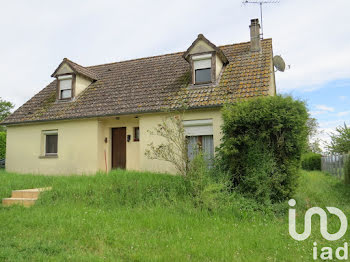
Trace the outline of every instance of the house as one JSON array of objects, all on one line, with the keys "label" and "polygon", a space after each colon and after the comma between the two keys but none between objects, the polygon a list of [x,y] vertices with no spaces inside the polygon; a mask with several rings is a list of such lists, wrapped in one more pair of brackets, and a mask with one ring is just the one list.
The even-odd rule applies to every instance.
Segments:
[{"label": "house", "polygon": [[220,46],[216,46],[201,34],[197,38],[187,50],[182,52],[113,63],[85,67],[65,58],[51,76],[56,79],[4,120],[2,124],[7,126],[6,170],[11,172],[53,174],[92,174],[98,171],[108,171],[114,168],[174,173],[175,169],[171,164],[161,161],[148,159],[144,153],[147,146],[152,141],[156,144],[160,141],[159,137],[150,135],[146,130],[152,130],[166,116],[165,109],[175,110],[181,106],[182,101],[186,101],[188,109],[184,117],[185,131],[190,140],[205,143],[205,151],[214,155],[214,148],[220,144],[222,120],[220,110],[224,104],[252,97],[274,95],[276,91],[273,63],[272,39],[260,39],[260,27],[258,19],[252,19],[250,27],[250,42]]}]

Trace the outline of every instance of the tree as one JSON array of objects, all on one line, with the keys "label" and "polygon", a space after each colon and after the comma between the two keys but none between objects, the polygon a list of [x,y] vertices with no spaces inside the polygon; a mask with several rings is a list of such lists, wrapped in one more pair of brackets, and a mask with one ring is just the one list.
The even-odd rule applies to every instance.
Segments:
[{"label": "tree", "polygon": [[323,152],[322,148],[321,147],[321,142],[322,140],[318,138],[314,138],[311,142],[309,139],[308,146],[308,151],[318,154],[322,154]]},{"label": "tree", "polygon": [[150,159],[156,159],[166,161],[174,165],[177,170],[181,175],[186,176],[189,170],[189,160],[187,152],[187,141],[184,130],[183,121],[183,113],[177,114],[171,114],[166,117],[154,130],[147,130],[151,135],[155,135],[159,136],[163,138],[163,142],[157,145],[152,142],[148,145],[148,147],[145,151],[145,155]]},{"label": "tree", "polygon": [[329,143],[328,148],[331,153],[342,154],[349,153],[350,151],[350,129],[344,122],[344,127],[340,126],[336,128],[336,132],[331,134],[330,136],[331,140],[330,145]]},{"label": "tree", "polygon": [[[12,112],[10,112],[14,107],[14,105],[10,102],[4,100],[0,98],[0,123]],[[3,131],[5,131],[5,128],[2,126],[0,126],[0,132]]]},{"label": "tree", "polygon": [[307,150],[308,152],[312,152],[317,154],[321,154],[322,152],[321,145],[320,147],[321,141],[320,139],[316,137],[320,132],[318,130],[319,126],[317,121],[315,118],[309,117],[307,121],[308,133],[308,141]]},{"label": "tree", "polygon": [[[10,110],[15,106],[10,102],[3,100],[0,97],[0,123],[10,114]],[[0,127],[0,159],[4,158],[6,153],[6,131],[5,127],[1,126]]]}]

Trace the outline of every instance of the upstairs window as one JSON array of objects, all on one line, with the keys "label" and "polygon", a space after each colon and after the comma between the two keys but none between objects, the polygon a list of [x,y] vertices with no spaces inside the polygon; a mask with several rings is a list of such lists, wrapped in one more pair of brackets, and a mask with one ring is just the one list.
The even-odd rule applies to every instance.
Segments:
[{"label": "upstairs window", "polygon": [[59,99],[71,99],[72,97],[72,75],[68,75],[64,76],[60,76],[58,77],[59,85]]},{"label": "upstairs window", "polygon": [[212,64],[212,55],[210,54],[204,54],[206,55],[202,55],[194,56],[192,57],[193,61],[194,70],[195,84],[199,84],[208,83],[212,81],[212,76],[211,78],[212,70],[211,66]]}]

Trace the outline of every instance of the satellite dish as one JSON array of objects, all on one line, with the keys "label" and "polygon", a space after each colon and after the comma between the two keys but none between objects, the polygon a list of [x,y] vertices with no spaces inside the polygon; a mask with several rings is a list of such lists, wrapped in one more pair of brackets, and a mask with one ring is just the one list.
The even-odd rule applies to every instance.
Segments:
[{"label": "satellite dish", "polygon": [[278,71],[284,72],[285,71],[285,67],[286,67],[285,63],[282,57],[278,55],[277,55],[273,57],[273,63],[275,67]]}]

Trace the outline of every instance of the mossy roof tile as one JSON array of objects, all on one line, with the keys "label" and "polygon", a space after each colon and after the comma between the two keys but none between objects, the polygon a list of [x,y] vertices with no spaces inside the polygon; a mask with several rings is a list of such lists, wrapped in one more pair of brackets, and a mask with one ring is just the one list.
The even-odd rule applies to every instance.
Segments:
[{"label": "mossy roof tile", "polygon": [[189,108],[195,108],[221,106],[228,102],[233,102],[241,98],[267,95],[272,75],[272,39],[263,39],[262,44],[262,52],[250,53],[250,42],[228,45],[219,47],[229,62],[223,69],[217,82],[210,85],[194,86],[190,84],[190,65],[182,56],[183,52],[100,65],[95,66],[83,67],[71,61],[67,60],[78,71],[96,80],[83,92],[71,102],[62,102],[52,98],[56,91],[56,80],[48,85],[2,122],[7,125],[24,122],[45,121],[93,117],[148,112],[158,112],[168,108],[176,109],[182,105],[184,100],[188,103]]}]

